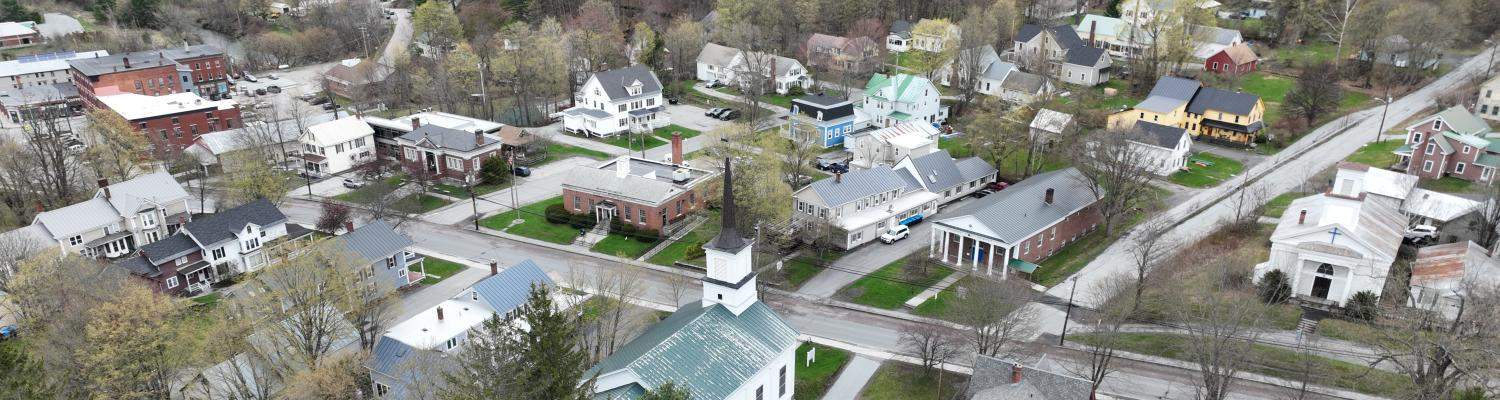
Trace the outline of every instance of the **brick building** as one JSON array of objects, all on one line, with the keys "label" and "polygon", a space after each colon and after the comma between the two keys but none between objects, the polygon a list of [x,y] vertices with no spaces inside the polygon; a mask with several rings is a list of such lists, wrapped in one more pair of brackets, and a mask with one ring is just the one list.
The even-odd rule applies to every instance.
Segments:
[{"label": "brick building", "polygon": [[[397,144],[402,148],[401,162],[405,170],[412,174],[425,173],[461,182],[477,182],[478,172],[484,159],[500,156],[503,143],[496,137],[481,130],[470,132],[448,128],[432,124],[419,125],[418,127],[396,139]],[[420,124],[421,120],[413,120],[413,124]]]},{"label": "brick building", "polygon": [[571,170],[562,185],[562,195],[566,209],[573,213],[594,214],[599,223],[606,223],[612,219],[642,229],[649,229],[661,232],[673,224],[684,220],[690,214],[706,207],[706,193],[701,192],[703,184],[716,176],[716,172],[689,167],[682,163],[681,140],[679,135],[673,139],[673,164],[626,156],[622,156],[591,167],[578,167]]},{"label": "brick building", "polygon": [[967,206],[962,213],[934,221],[934,230],[929,242],[929,255],[946,263],[961,267],[968,266],[975,271],[983,271],[983,275],[993,276],[998,268],[1000,279],[1007,279],[1006,267],[1028,275],[1037,269],[1036,263],[1050,256],[1096,227],[1102,219],[1096,205],[1097,199],[1085,183],[1087,179],[1075,167],[1036,175]]},{"label": "brick building", "polygon": [[0,49],[6,49],[26,47],[41,43],[41,37],[38,31],[34,27],[34,22],[0,22]]},{"label": "brick building", "polygon": [[85,103],[91,106],[100,106],[97,97],[114,94],[127,93],[155,96],[186,92],[192,92],[211,99],[216,99],[230,92],[229,66],[222,51],[211,45],[199,45],[69,60],[73,81]]},{"label": "brick building", "polygon": [[1445,176],[1450,176],[1470,182],[1490,182],[1494,177],[1496,168],[1500,168],[1500,143],[1495,143],[1489,136],[1492,130],[1486,122],[1460,105],[1430,116],[1407,127],[1406,144],[1393,151],[1401,158],[1395,168],[1425,179],[1439,179]]},{"label": "brick building", "polygon": [[155,148],[177,152],[191,145],[199,135],[234,128],[242,125],[239,109],[236,100],[228,99],[214,101],[205,99],[194,93],[179,93],[156,96],[151,96],[132,93],[123,93],[97,97],[100,107],[114,111],[143,133]]}]

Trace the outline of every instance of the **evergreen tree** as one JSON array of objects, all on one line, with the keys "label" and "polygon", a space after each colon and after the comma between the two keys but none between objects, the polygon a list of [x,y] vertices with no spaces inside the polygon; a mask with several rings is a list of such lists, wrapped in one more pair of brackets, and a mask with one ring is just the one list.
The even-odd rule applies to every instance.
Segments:
[{"label": "evergreen tree", "polygon": [[555,308],[546,287],[532,287],[527,303],[506,315],[492,318],[471,332],[458,359],[459,367],[443,375],[447,383],[440,396],[444,399],[457,400],[498,399],[535,399],[582,400],[591,399],[593,392],[593,379],[579,386],[588,365],[588,358],[576,347],[580,333],[574,320],[566,313]]},{"label": "evergreen tree", "polygon": [[508,352],[510,346],[506,343],[511,334],[509,327],[510,320],[499,316],[494,316],[472,330],[468,336],[467,342],[457,358],[458,367],[443,373],[443,379],[448,383],[440,389],[439,398],[453,400],[501,399],[517,398],[511,394],[515,376],[511,374],[511,367],[516,361],[514,355]]},{"label": "evergreen tree", "polygon": [[673,382],[669,381],[653,390],[647,391],[639,400],[687,400],[691,399],[691,391],[687,388],[682,386],[678,386]]},{"label": "evergreen tree", "polygon": [[12,21],[21,22],[28,21],[43,22],[40,13],[26,8],[16,0],[4,0],[0,2],[0,22]]},{"label": "evergreen tree", "polygon": [[488,185],[498,185],[507,182],[511,177],[510,165],[506,159],[501,157],[492,157],[483,160],[481,164],[480,177],[482,183]]}]

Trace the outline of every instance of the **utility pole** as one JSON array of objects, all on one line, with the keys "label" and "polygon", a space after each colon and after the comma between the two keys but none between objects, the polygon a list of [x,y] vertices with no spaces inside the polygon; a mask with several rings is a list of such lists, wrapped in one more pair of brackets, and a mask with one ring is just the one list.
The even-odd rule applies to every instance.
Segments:
[{"label": "utility pole", "polygon": [[1389,107],[1392,100],[1389,93],[1389,85],[1386,85],[1385,96],[1381,99],[1383,104],[1383,108],[1379,124],[1379,128],[1376,132],[1372,144],[1379,141],[1382,134],[1383,134],[1384,130],[1385,121]]},{"label": "utility pole", "polygon": [[475,192],[474,184],[471,182],[466,185],[471,199],[471,205],[473,212],[474,226],[476,231],[480,231],[480,225],[479,223],[480,217],[477,211],[477,198]]},{"label": "utility pole", "polygon": [[517,187],[518,185],[518,177],[516,174],[516,168],[514,152],[513,150],[508,156],[508,165],[511,171],[512,177],[511,186],[509,189],[512,199],[513,207],[512,207],[515,213],[515,217],[513,223],[521,220],[521,216],[518,203]]},{"label": "utility pole", "polygon": [[371,54],[368,41],[367,30],[367,26],[360,26],[356,29],[358,29],[361,35],[361,41],[364,48],[365,58],[369,58]]},{"label": "utility pole", "polygon": [[200,180],[200,213],[207,213],[206,210],[205,200],[206,198],[206,188],[208,176],[208,164],[199,164],[202,166],[203,174]]},{"label": "utility pole", "polygon": [[486,64],[482,62],[477,64],[479,74],[480,86],[480,96],[486,110],[490,112],[485,119],[493,118],[493,111],[490,107],[490,103],[487,94],[485,75]]},{"label": "utility pole", "polygon": [[1073,275],[1069,280],[1072,284],[1064,320],[1059,340],[1059,346],[1064,346],[1068,323],[1071,316],[1071,311],[1073,308],[1074,294],[1076,293],[1077,275]]}]

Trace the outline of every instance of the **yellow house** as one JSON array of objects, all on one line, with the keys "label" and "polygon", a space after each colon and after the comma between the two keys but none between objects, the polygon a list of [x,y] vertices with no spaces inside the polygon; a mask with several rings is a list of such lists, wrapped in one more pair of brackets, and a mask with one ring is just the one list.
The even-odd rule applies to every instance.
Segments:
[{"label": "yellow house", "polygon": [[1147,121],[1163,125],[1185,128],[1197,139],[1225,144],[1249,147],[1264,128],[1263,116],[1265,108],[1260,98],[1255,95],[1202,86],[1198,81],[1174,77],[1162,77],[1144,100],[1131,109],[1110,115],[1106,122],[1111,129],[1127,129],[1133,127],[1136,121]]}]

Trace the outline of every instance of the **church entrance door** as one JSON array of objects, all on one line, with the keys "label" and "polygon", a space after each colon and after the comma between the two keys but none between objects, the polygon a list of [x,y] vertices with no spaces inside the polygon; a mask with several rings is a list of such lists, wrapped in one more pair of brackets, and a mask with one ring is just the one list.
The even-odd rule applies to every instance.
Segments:
[{"label": "church entrance door", "polygon": [[1316,298],[1324,299],[1327,300],[1331,284],[1331,280],[1329,277],[1317,276],[1314,280],[1311,295]]}]

